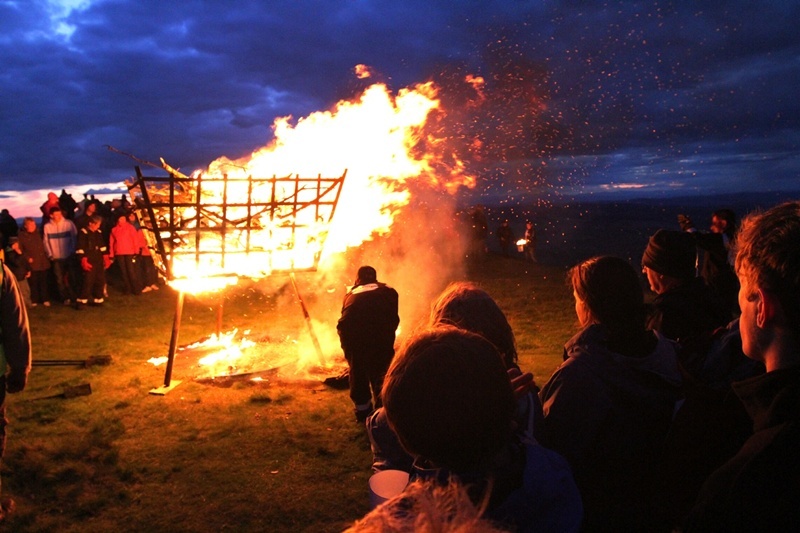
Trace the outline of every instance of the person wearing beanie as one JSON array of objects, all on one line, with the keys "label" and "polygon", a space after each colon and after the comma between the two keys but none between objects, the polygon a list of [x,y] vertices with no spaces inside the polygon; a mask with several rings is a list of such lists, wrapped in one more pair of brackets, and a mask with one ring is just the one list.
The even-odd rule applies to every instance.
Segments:
[{"label": "person wearing beanie", "polygon": [[724,326],[730,321],[730,317],[720,299],[705,283],[703,279],[696,276],[696,248],[693,236],[685,232],[660,229],[650,238],[642,259],[643,272],[646,276],[651,289],[656,295],[653,301],[648,327],[657,331],[668,338],[682,342],[690,341]]},{"label": "person wearing beanie", "polygon": [[376,270],[370,266],[362,266],[358,270],[354,286],[345,295],[340,318],[337,324],[337,329],[342,349],[349,366],[349,383],[350,395],[355,407],[356,421],[363,424],[375,408],[381,407],[381,393],[384,377],[394,356],[395,333],[399,324],[397,291],[388,285],[378,282]]}]

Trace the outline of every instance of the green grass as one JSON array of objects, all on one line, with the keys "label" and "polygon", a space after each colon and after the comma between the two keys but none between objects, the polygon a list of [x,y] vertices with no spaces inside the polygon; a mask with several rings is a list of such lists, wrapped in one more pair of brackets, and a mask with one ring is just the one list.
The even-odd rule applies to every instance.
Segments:
[{"label": "green grass", "polygon": [[[133,298],[112,294],[105,307],[77,312],[67,307],[37,308],[30,310],[35,359],[84,359],[92,355],[111,354],[113,364],[88,368],[35,366],[25,392],[7,397],[10,426],[2,473],[4,491],[15,498],[18,510],[4,527],[17,532],[196,531],[338,532],[368,511],[367,485],[371,456],[365,431],[354,422],[347,392],[326,387],[320,380],[336,373],[336,366],[286,378],[269,373],[263,382],[239,381],[215,384],[196,382],[197,363],[181,351],[176,358],[173,380],[182,382],[164,396],[149,393],[164,382],[164,367],[147,363],[149,358],[167,355],[177,300],[175,292],[163,290]],[[543,384],[561,360],[563,343],[575,330],[574,312],[562,269],[491,257],[465,275],[492,294],[507,314],[516,334],[522,368],[533,371],[539,384]],[[308,335],[303,317],[286,285],[268,288],[252,284],[230,290],[224,297],[223,332],[236,327],[276,346],[279,351]],[[178,344],[194,342],[215,331],[218,299],[186,297]],[[310,290],[304,297],[313,319],[334,324],[342,293]],[[316,325],[329,363],[342,364],[341,355],[332,344],[330,329]],[[91,383],[92,395],[73,398],[38,399],[82,383]],[[308,287],[313,280],[300,278],[301,286]]]}]

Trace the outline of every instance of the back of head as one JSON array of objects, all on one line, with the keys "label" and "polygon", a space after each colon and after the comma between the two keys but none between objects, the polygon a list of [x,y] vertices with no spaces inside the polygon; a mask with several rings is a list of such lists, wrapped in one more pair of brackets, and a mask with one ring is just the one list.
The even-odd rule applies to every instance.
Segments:
[{"label": "back of head", "polygon": [[612,343],[639,342],[645,330],[645,310],[643,290],[636,270],[626,261],[620,258],[609,256],[598,256],[585,261],[577,265],[570,270],[569,278],[574,291],[587,306],[595,322],[603,325],[609,330],[609,338]]},{"label": "back of head", "polygon": [[344,533],[384,533],[388,531],[416,533],[500,533],[507,530],[494,525],[491,521],[482,517],[486,504],[475,505],[472,501],[466,487],[453,482],[447,485],[442,485],[418,480],[409,484],[402,493],[386,503],[377,507],[348,529]]},{"label": "back of head", "polygon": [[457,282],[451,284],[444,290],[433,304],[429,322],[430,327],[441,325],[450,325],[479,334],[491,342],[501,353],[505,361],[506,367],[516,366],[517,355],[513,331],[505,315],[492,297],[486,292],[473,284],[465,282]]},{"label": "back of head", "polygon": [[726,208],[716,210],[712,213],[712,217],[715,217],[721,220],[726,222],[726,225],[724,233],[729,236],[733,236],[737,230],[737,218],[735,213],[733,210]]},{"label": "back of head", "polygon": [[794,332],[795,338],[800,340],[800,200],[781,204],[761,213],[750,214],[743,221],[737,240],[736,269],[740,276],[775,294],[780,302],[788,322],[787,327]]},{"label": "back of head", "polygon": [[360,267],[357,272],[357,276],[356,278],[355,285],[362,285],[377,282],[377,275],[376,271],[373,267],[364,265]]},{"label": "back of head", "polygon": [[650,238],[642,259],[642,264],[660,274],[682,280],[692,279],[695,275],[696,269],[696,248],[695,241],[692,235],[686,232],[660,229]]},{"label": "back of head", "polygon": [[482,469],[510,439],[515,402],[509,379],[500,355],[492,344],[479,335],[452,327],[439,327],[419,334],[411,339],[393,361],[385,379],[382,396],[387,417],[404,448],[413,455],[422,457],[437,466],[449,469],[455,472]]}]

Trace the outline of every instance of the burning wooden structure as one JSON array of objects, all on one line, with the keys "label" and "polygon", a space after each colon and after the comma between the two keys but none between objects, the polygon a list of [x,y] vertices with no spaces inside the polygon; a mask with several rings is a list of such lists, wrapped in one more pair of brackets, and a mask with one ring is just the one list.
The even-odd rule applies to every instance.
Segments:
[{"label": "burning wooden structure", "polygon": [[167,280],[225,275],[262,277],[273,272],[291,272],[316,270],[322,250],[327,229],[334,214],[346,173],[334,178],[293,176],[264,178],[230,178],[226,175],[216,176],[197,175],[189,177],[171,170],[168,176],[158,177],[144,176],[139,166],[135,167],[136,177],[127,184],[134,207],[157,266]]},{"label": "burning wooden structure", "polygon": [[[155,263],[161,273],[179,292],[163,389],[152,391],[157,394],[172,387],[171,376],[185,292],[219,289],[241,277],[259,278],[278,273],[288,273],[320,359],[324,359],[294,277],[295,271],[316,271],[330,223],[334,215],[346,174],[332,178],[319,176],[308,178],[297,175],[265,177],[230,178],[226,175],[204,175],[198,172],[191,177],[182,174],[162,161],[168,176],[144,176],[139,166],[135,167],[135,176],[127,184],[130,196]],[[222,311],[221,305],[218,309],[218,330]]]}]

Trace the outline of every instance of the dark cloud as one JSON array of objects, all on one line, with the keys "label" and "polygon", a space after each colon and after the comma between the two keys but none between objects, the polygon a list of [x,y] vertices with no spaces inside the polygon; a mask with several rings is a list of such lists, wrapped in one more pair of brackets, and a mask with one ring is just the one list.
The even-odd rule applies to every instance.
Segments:
[{"label": "dark cloud", "polygon": [[[525,195],[547,186],[615,190],[618,183],[648,191],[660,186],[702,191],[792,186],[797,177],[800,112],[795,83],[800,77],[800,34],[795,28],[800,10],[798,2],[608,1],[603,3],[506,0],[454,3],[422,1],[217,1],[95,0],[59,19],[44,1],[0,3],[0,127],[5,141],[0,146],[0,177],[4,187],[57,188],[66,183],[105,183],[126,178],[132,171],[131,161],[104,149],[109,144],[153,161],[162,156],[183,169],[202,168],[221,155],[237,158],[268,142],[275,116],[303,116],[353,95],[365,85],[352,74],[355,64],[368,64],[394,89],[435,78],[446,89],[442,100],[457,104],[470,97],[462,81],[467,72],[484,76],[491,101],[468,113],[455,105],[451,117],[436,124],[482,176],[487,189]],[[479,152],[470,147],[476,138],[484,142]]]}]

